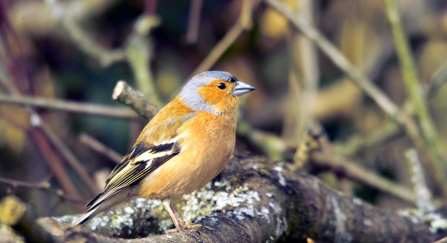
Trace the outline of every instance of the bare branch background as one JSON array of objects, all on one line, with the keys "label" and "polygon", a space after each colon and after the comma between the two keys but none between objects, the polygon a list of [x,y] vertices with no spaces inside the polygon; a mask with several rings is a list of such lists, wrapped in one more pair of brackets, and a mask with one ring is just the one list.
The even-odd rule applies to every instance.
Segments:
[{"label": "bare branch background", "polygon": [[408,1],[386,0],[354,0],[314,1],[310,0],[176,1],[44,0],[9,0],[0,2],[0,198],[12,193],[28,202],[32,202],[38,216],[52,216],[79,213],[82,205],[60,201],[86,201],[103,187],[104,176],[120,159],[120,154],[125,154],[144,124],[167,102],[178,93],[180,87],[192,76],[210,69],[228,71],[258,89],[244,99],[240,114],[236,153],[261,155],[288,166],[292,172],[305,172],[316,176],[330,187],[390,210],[416,208],[418,217],[429,222],[439,222],[446,213],[447,185],[447,164],[445,148],[447,144],[446,88],[442,85],[447,81],[447,4],[444,0]]}]

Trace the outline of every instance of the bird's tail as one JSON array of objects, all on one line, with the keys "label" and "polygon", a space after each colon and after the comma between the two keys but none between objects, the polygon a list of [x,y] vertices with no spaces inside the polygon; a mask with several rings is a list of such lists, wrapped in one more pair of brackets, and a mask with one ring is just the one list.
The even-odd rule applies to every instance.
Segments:
[{"label": "bird's tail", "polygon": [[95,211],[97,210],[90,210],[92,211],[88,211],[83,214],[75,221],[74,225],[83,225],[88,222],[91,218],[100,212],[97,212],[95,215]]},{"label": "bird's tail", "polygon": [[128,199],[131,197],[130,192],[131,192],[129,188],[123,188],[122,190],[118,190],[113,193],[101,193],[94,198],[87,206],[87,211],[83,214],[75,221],[74,225],[83,225],[86,223],[96,215],[122,202]]}]

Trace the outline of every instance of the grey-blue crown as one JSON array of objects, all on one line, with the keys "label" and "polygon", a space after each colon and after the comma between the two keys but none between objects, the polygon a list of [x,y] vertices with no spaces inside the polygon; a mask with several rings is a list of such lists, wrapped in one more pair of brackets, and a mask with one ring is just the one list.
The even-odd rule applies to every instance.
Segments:
[{"label": "grey-blue crown", "polygon": [[[195,76],[189,81],[187,85],[190,83],[192,83],[197,82],[197,81],[203,85],[208,83],[212,81],[212,80],[219,79],[227,81],[235,82],[238,81],[233,75],[227,72],[221,71],[206,71]],[[201,82],[199,81],[203,81],[203,83]]]},{"label": "grey-blue crown", "polygon": [[227,72],[219,71],[208,71],[197,75],[187,82],[182,89],[179,96],[186,104],[189,107],[193,110],[202,110],[207,112],[216,114],[219,113],[213,106],[205,102],[201,96],[197,92],[199,89],[199,87],[206,85],[216,79],[219,79],[232,82],[236,82],[237,80],[233,75]]}]

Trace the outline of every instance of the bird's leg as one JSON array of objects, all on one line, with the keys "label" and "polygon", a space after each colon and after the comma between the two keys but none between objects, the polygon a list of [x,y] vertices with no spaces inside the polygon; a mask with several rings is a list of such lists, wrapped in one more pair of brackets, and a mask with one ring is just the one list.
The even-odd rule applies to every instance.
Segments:
[{"label": "bird's leg", "polygon": [[202,226],[199,224],[193,224],[189,221],[185,222],[181,217],[178,212],[174,209],[169,199],[164,199],[166,200],[162,200],[162,203],[165,208],[168,212],[175,225],[176,229],[167,230],[166,233],[177,232],[184,232],[184,233],[193,237],[197,239],[197,235],[191,232],[190,230],[197,230]]}]

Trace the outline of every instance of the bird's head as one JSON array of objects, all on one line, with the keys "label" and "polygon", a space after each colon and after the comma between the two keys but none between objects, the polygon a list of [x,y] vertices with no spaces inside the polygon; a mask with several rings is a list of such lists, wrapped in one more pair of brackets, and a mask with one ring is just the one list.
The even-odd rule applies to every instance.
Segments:
[{"label": "bird's head", "polygon": [[230,73],[221,71],[206,71],[194,77],[186,83],[179,95],[180,99],[190,108],[195,111],[200,110],[215,114],[221,113],[227,110],[233,110],[238,106],[239,96],[255,90],[255,88],[240,81]]}]

